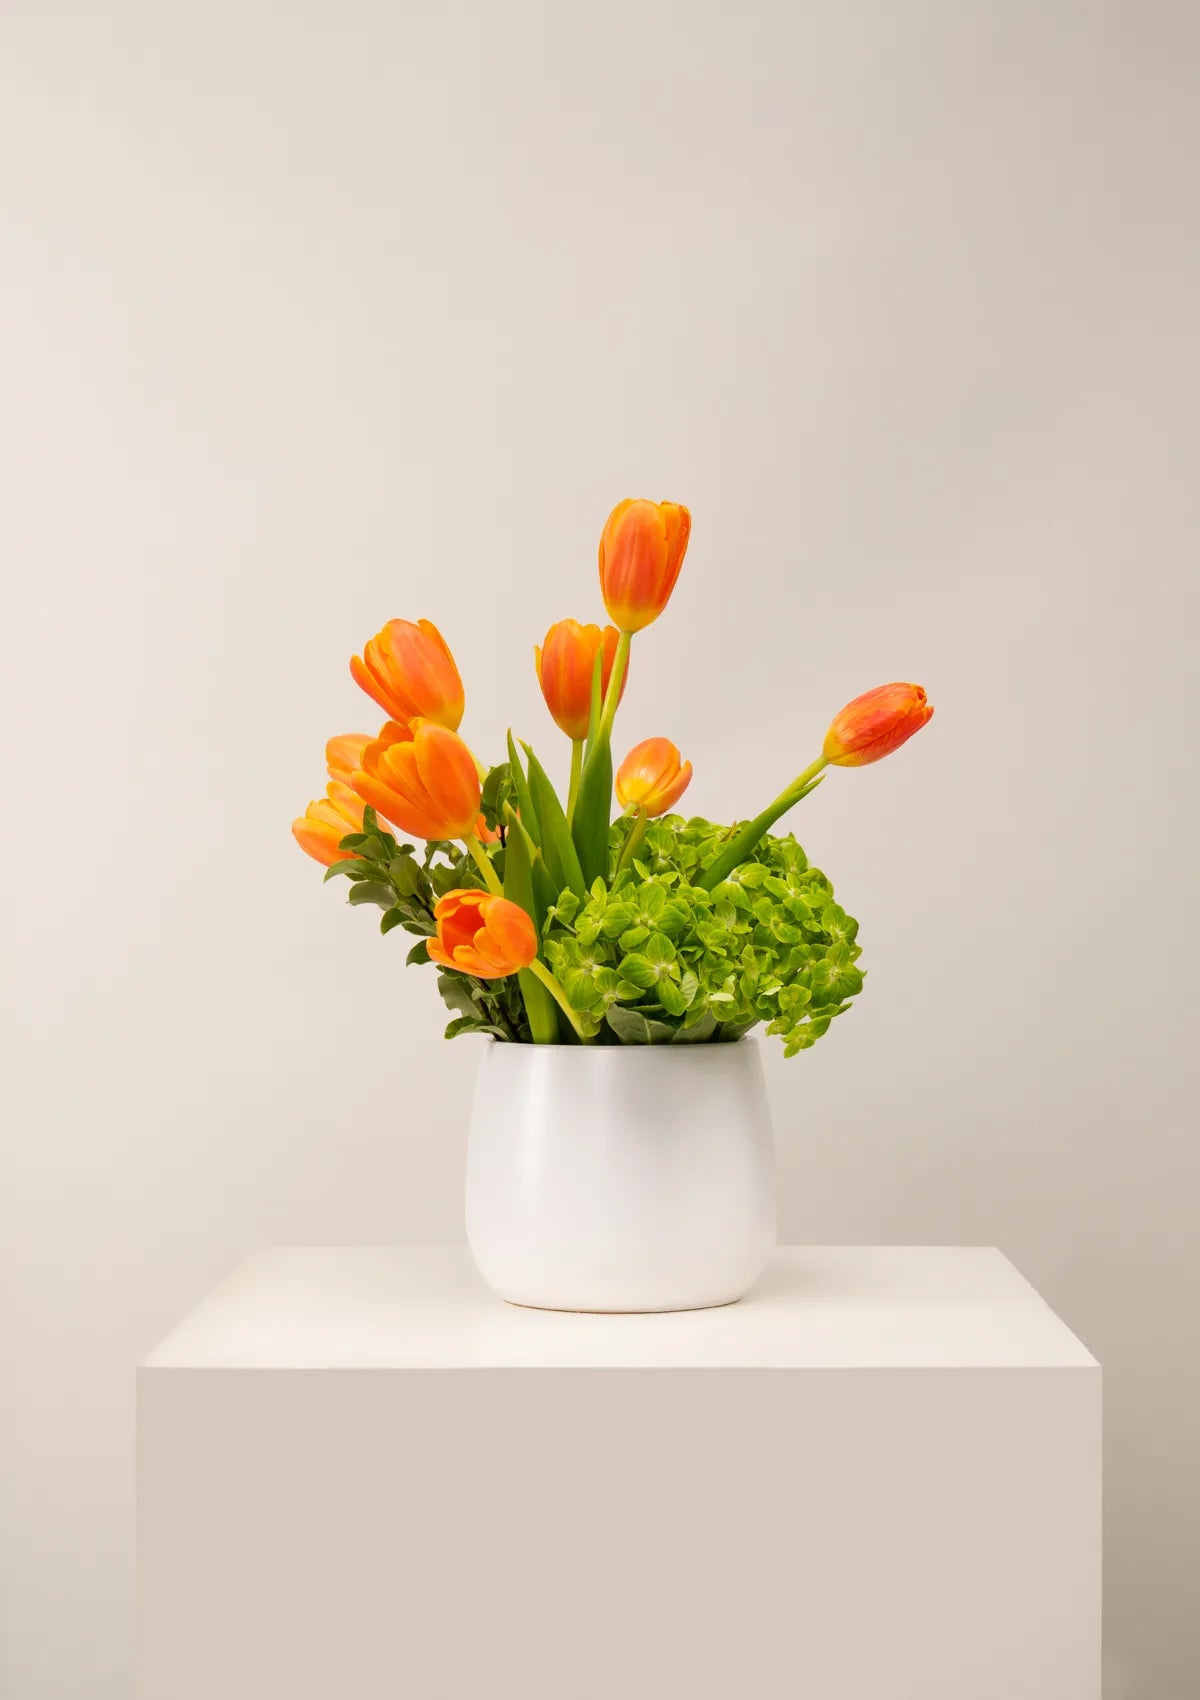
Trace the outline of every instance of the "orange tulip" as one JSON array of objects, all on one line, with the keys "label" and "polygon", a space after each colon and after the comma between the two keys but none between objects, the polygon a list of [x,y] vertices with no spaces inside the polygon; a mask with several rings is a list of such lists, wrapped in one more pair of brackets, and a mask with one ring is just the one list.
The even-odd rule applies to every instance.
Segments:
[{"label": "orange tulip", "polygon": [[483,978],[502,978],[530,965],[537,955],[538,941],[533,921],[524,909],[505,898],[475,889],[456,889],[439,899],[434,911],[438,936],[427,944],[430,958],[444,967]]},{"label": "orange tulip", "polygon": [[[542,693],[553,718],[567,736],[577,742],[586,738],[589,726],[593,670],[597,650],[602,648],[601,679],[601,697],[607,691],[619,637],[617,630],[611,626],[582,625],[573,619],[558,621],[547,633],[543,646],[535,648],[535,664]],[[627,667],[621,683],[621,697],[628,681]]]},{"label": "orange tulip", "polygon": [[416,722],[410,739],[396,742],[374,741],[363,749],[360,768],[353,774],[353,786],[359,797],[407,833],[428,840],[460,839],[474,833],[482,796],[478,771],[472,753],[456,733],[430,720]]},{"label": "orange tulip", "polygon": [[648,818],[665,814],[681,797],[692,777],[692,763],[681,763],[680,752],[667,738],[649,738],[633,748],[621,764],[616,776],[616,794],[623,808],[633,808]]},{"label": "orange tulip", "polygon": [[622,632],[637,632],[655,620],[666,606],[678,577],[690,535],[691,517],[688,508],[677,504],[627,499],[615,506],[604,527],[599,546],[599,570],[603,598],[610,618]]},{"label": "orange tulip", "polygon": [[331,780],[350,786],[354,774],[361,766],[362,751],[370,744],[377,741],[387,744],[408,740],[412,735],[408,726],[389,719],[374,738],[369,734],[352,734],[340,735],[329,740],[326,745],[327,771]]},{"label": "orange tulip", "polygon": [[825,761],[833,765],[848,767],[870,764],[892,753],[928,722],[934,711],[927,701],[925,689],[917,685],[897,682],[878,687],[853,700],[835,716],[826,734],[823,751]]},{"label": "orange tulip", "polygon": [[463,716],[464,696],[462,682],[450,650],[435,625],[424,619],[415,624],[394,618],[366,643],[362,657],[353,656],[350,663],[352,677],[392,719],[406,726],[417,717],[433,721],[455,732]]},{"label": "orange tulip", "polygon": [[363,831],[363,803],[352,789],[335,780],[328,785],[326,797],[310,802],[304,816],[295,820],[292,825],[292,833],[301,848],[314,859],[327,866],[350,857],[352,853],[341,851],[338,847],[342,837]]}]

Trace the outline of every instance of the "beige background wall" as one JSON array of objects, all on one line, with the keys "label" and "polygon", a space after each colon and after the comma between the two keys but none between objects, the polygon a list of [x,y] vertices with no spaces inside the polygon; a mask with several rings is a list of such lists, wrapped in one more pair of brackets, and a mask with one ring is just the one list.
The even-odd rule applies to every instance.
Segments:
[{"label": "beige background wall", "polygon": [[695,542],[669,616],[637,648],[624,732],[672,734],[697,765],[691,803],[716,817],[752,811],[810,756],[829,713],[862,688],[897,675],[925,681],[939,713],[919,742],[877,770],[834,775],[796,824],[863,927],[868,994],[812,1055],[769,1067],[785,1167],[784,1234],[807,1240],[999,1242],[1107,1364],[1110,1694],[1177,1700],[1200,1684],[1195,1079],[1196,619],[1199,13],[1187,4],[645,4],[17,4],[0,12],[0,500],[5,764],[2,1509],[0,1688],[7,1700],[114,1700],[128,1692],[132,1361],[254,1242],[456,1238],[470,1048],[443,1049],[434,988],[293,849],[287,822],[318,789],[324,736],[373,722],[345,671],[350,650],[391,614],[438,618],[468,680],[468,735],[491,754],[508,719],[560,757],[536,693],[530,647],[557,616],[595,617],[594,540],[609,505],[627,492],[690,502]]}]

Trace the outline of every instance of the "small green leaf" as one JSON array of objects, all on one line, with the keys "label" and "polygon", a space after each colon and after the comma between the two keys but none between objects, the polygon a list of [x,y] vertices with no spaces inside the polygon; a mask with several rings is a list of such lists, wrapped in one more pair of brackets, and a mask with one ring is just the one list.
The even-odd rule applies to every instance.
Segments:
[{"label": "small green leaf", "polygon": [[711,1011],[704,1010],[697,1021],[684,1023],[674,1035],[674,1043],[703,1043],[712,1041],[716,1033],[717,1023]]},{"label": "small green leaf", "polygon": [[422,889],[426,877],[423,871],[412,855],[397,854],[391,860],[388,866],[388,874],[392,883],[402,896],[410,896]]},{"label": "small green leaf", "polygon": [[407,931],[413,931],[413,924],[407,919],[403,906],[397,905],[383,913],[380,923],[380,930],[382,934],[386,934],[401,925]]},{"label": "small green leaf", "polygon": [[426,939],[422,939],[409,950],[406,956],[406,965],[421,965],[429,962],[428,945]]},{"label": "small green leaf", "polygon": [[369,875],[370,870],[365,869],[363,862],[358,858],[349,858],[332,864],[327,868],[323,878],[324,883],[337,876],[342,875],[357,879]]},{"label": "small green leaf", "polygon": [[461,1015],[450,1022],[444,1032],[444,1037],[450,1039],[465,1033],[477,1033],[490,1034],[502,1039],[507,1039],[508,1035],[503,1028],[485,1021]]},{"label": "small green leaf", "polygon": [[488,827],[494,830],[502,824],[505,808],[515,794],[509,763],[505,762],[491,768],[483,783],[481,793],[481,811]]},{"label": "small green leaf", "polygon": [[580,904],[579,898],[568,889],[564,889],[556,898],[553,904],[553,919],[565,926],[570,926],[579,910]]},{"label": "small green leaf", "polygon": [[443,971],[438,974],[437,984],[438,990],[443,1000],[450,1009],[456,1010],[465,1015],[477,1017],[480,1013],[474,992],[473,982],[465,975]]},{"label": "small green leaf", "polygon": [[395,893],[391,887],[378,882],[368,882],[353,884],[348,894],[348,900],[351,905],[373,904],[382,909],[391,910],[395,901]]},{"label": "small green leaf", "polygon": [[661,975],[660,965],[652,961],[643,954],[636,952],[623,958],[619,966],[619,971],[623,979],[645,990],[649,990],[657,985]]},{"label": "small green leaf", "polygon": [[614,1004],[607,1009],[605,1020],[623,1044],[637,1044],[669,1043],[675,1039],[677,1030],[668,1024],[647,1018],[637,1011]]}]

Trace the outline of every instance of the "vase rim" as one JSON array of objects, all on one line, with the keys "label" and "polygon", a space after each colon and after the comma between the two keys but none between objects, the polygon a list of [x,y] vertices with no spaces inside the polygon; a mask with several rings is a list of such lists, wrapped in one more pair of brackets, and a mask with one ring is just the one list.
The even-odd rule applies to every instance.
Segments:
[{"label": "vase rim", "polygon": [[558,1042],[540,1044],[502,1039],[493,1034],[481,1035],[487,1044],[499,1051],[537,1054],[541,1053],[574,1054],[589,1058],[632,1053],[661,1055],[665,1053],[673,1055],[728,1052],[746,1046],[758,1046],[759,1035],[752,1032],[741,1035],[735,1040],[598,1045]]}]

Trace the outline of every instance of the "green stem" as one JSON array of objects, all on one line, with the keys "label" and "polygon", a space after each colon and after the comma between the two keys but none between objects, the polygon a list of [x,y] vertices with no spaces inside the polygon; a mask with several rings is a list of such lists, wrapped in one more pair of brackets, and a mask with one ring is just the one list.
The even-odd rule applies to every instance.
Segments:
[{"label": "green stem", "polygon": [[644,839],[649,817],[640,809],[623,847],[614,872],[614,882],[633,857]]},{"label": "green stem", "polygon": [[494,895],[503,896],[503,890],[494,865],[476,835],[470,834],[464,838],[464,843],[484,878],[486,886]]},{"label": "green stem", "polygon": [[589,1042],[589,1036],[584,1033],[577,1012],[572,1009],[562,986],[555,976],[540,960],[535,958],[527,967],[550,993],[563,1011],[577,1035],[584,1042]]},{"label": "green stem", "polygon": [[633,632],[620,631],[607,691],[605,696],[597,739],[597,743],[610,739],[629,658]]},{"label": "green stem", "polygon": [[566,817],[569,825],[573,818],[583,761],[584,740],[572,740],[572,749]]},{"label": "green stem", "polygon": [[820,782],[824,768],[829,764],[823,755],[805,769],[766,809],[743,827],[696,882],[700,888],[711,891],[737,866],[741,863],[773,824],[796,803]]}]

